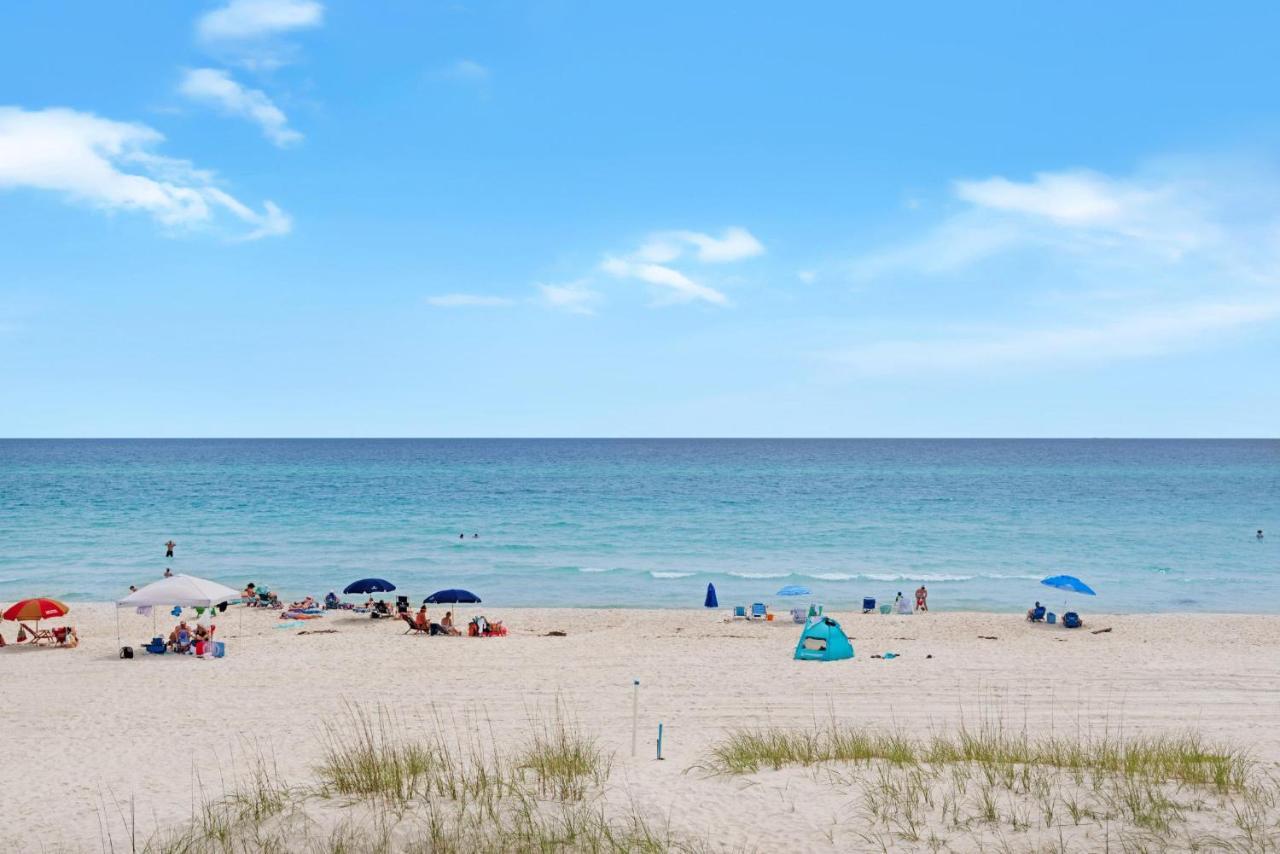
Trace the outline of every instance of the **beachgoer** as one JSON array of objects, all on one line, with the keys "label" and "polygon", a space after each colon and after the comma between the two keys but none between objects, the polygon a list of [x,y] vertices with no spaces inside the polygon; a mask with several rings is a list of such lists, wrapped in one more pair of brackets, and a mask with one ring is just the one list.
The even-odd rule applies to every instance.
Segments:
[{"label": "beachgoer", "polygon": [[255,583],[251,582],[246,584],[246,586],[242,592],[242,598],[246,600],[253,601],[257,600],[257,595]]},{"label": "beachgoer", "polygon": [[[182,620],[171,632],[169,636],[169,644],[175,652],[185,652],[191,640],[191,632],[186,621]],[[185,632],[187,636],[187,645],[182,644],[180,637]]]},{"label": "beachgoer", "polygon": [[440,624],[445,633],[451,636],[456,636],[460,635],[460,631],[455,628],[453,620],[452,613],[451,611],[446,613]]},{"label": "beachgoer", "polygon": [[425,603],[417,613],[414,621],[415,627],[423,631],[430,631],[430,623],[427,609]]},{"label": "beachgoer", "polygon": [[460,533],[459,536],[460,539],[465,539],[465,535],[464,533]]},{"label": "beachgoer", "polygon": [[473,539],[476,538],[478,538],[478,533],[473,533]]},{"label": "beachgoer", "polygon": [[915,594],[917,610],[926,611],[928,610],[927,603],[927,598],[928,594],[926,586],[922,584]]},{"label": "beachgoer", "polygon": [[136,592],[138,588],[134,585],[130,585],[129,589],[131,593]]},{"label": "beachgoer", "polygon": [[1027,621],[1034,621],[1036,613],[1040,610],[1042,604],[1038,601],[1036,601],[1032,609],[1029,609],[1027,613]]},{"label": "beachgoer", "polygon": [[334,609],[338,607],[340,603],[340,600],[334,591],[329,591],[325,598],[324,602],[327,609]]},{"label": "beachgoer", "polygon": [[163,577],[165,578],[169,578],[173,576],[173,574],[170,568],[166,568]]},{"label": "beachgoer", "polygon": [[174,548],[176,547],[176,543],[170,539],[165,545],[166,551],[166,557],[170,558],[174,557]]}]

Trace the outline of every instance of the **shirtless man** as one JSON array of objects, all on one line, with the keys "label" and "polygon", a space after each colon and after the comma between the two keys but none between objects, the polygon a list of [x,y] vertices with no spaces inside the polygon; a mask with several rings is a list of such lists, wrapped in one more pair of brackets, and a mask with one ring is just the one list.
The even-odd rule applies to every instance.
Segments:
[{"label": "shirtless man", "polygon": [[928,611],[927,602],[927,598],[928,594],[927,589],[923,584],[915,593],[916,601],[916,609],[920,611]]},{"label": "shirtless man", "polygon": [[176,543],[170,539],[169,541],[165,543],[166,551],[166,558],[174,558],[174,548],[176,547]]},{"label": "shirtless man", "polygon": [[181,633],[186,632],[188,636],[188,646],[191,638],[191,632],[185,620],[182,620],[172,631],[169,636],[169,644],[175,652],[185,652],[188,647],[184,645],[181,645],[179,637]]}]

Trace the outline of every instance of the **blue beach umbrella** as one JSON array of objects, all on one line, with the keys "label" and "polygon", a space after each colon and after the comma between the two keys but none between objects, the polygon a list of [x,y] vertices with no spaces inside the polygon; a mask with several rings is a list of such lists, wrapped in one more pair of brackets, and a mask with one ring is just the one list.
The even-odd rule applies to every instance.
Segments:
[{"label": "blue beach umbrella", "polygon": [[1082,581],[1074,576],[1064,575],[1059,575],[1046,578],[1041,581],[1042,584],[1055,588],[1092,596],[1096,595],[1095,591]]},{"label": "blue beach umbrella", "polygon": [[446,589],[437,591],[424,599],[424,604],[476,604],[482,601],[480,597],[468,591],[460,589]]},{"label": "blue beach umbrella", "polygon": [[396,590],[395,585],[383,579],[375,578],[367,578],[353,582],[344,588],[344,594],[367,594],[388,592]]},{"label": "blue beach umbrella", "polygon": [[781,596],[804,596],[811,595],[811,591],[806,587],[795,585],[788,585],[777,591],[776,595]]},{"label": "blue beach umbrella", "polygon": [[706,595],[704,603],[704,607],[709,608],[718,608],[718,600],[714,584],[708,583]]}]

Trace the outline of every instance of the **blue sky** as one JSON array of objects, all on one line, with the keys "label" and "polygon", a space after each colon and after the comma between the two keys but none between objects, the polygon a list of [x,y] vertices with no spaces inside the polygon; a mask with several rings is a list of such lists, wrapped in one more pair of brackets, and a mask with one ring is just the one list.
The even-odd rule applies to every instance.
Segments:
[{"label": "blue sky", "polygon": [[6,8],[0,44],[0,436],[1274,436],[1280,417],[1280,81],[1274,60],[1275,4],[959,4],[465,3],[248,0],[132,3],[43,1]]}]

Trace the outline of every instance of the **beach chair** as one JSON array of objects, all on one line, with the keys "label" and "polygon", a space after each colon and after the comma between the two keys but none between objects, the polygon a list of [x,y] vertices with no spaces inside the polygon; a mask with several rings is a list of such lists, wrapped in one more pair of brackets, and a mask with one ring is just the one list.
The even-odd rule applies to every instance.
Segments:
[{"label": "beach chair", "polygon": [[1064,628],[1071,629],[1082,627],[1083,623],[1077,612],[1065,612],[1062,618],[1062,624]]},{"label": "beach chair", "polygon": [[397,614],[402,615],[409,613],[410,606],[409,601],[407,596],[397,596],[396,601],[396,608]]},{"label": "beach chair", "polygon": [[1047,613],[1046,607],[1042,605],[1038,605],[1029,612],[1028,620],[1033,622],[1044,621]]},{"label": "beach chair", "polygon": [[408,627],[404,634],[429,634],[430,630],[429,626],[425,627],[419,626],[413,618],[408,613],[404,613],[399,616],[407,623]]},{"label": "beach chair", "polygon": [[746,619],[747,617],[746,606],[734,606],[732,617],[735,619]]},{"label": "beach chair", "polygon": [[794,608],[790,611],[794,623],[798,624],[802,624],[806,622],[808,615],[808,610],[804,608]]},{"label": "beach chair", "polygon": [[873,597],[863,597],[862,613],[866,614],[876,612],[876,599]]},{"label": "beach chair", "polygon": [[146,645],[143,648],[147,653],[161,655],[165,653],[167,648],[164,638],[160,636],[156,636]]},{"label": "beach chair", "polygon": [[763,603],[753,603],[751,607],[751,614],[750,618],[753,620],[760,619],[766,619],[767,615],[767,606]]}]

